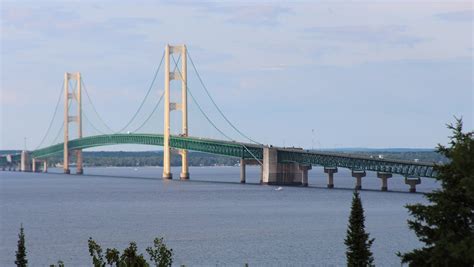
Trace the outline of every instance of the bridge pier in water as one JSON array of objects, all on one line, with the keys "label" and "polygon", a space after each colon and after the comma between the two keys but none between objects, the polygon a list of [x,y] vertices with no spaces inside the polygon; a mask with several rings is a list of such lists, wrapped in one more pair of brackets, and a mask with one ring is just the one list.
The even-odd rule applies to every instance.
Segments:
[{"label": "bridge pier in water", "polygon": [[48,171],[48,164],[47,160],[44,160],[43,163],[43,170],[41,170],[45,173],[49,172]]},{"label": "bridge pier in water", "polygon": [[334,173],[336,173],[338,172],[338,168],[336,167],[324,167],[324,172],[328,174],[328,179],[327,188],[331,188],[330,189],[334,188]]},{"label": "bridge pier in water", "polygon": [[[247,159],[240,159],[240,183],[246,183],[246,166],[249,165],[260,165],[260,164],[257,160]],[[262,173],[260,175],[260,183],[262,183]],[[262,171],[262,165],[260,169]]]},{"label": "bridge pier in water", "polygon": [[357,170],[352,170],[352,177],[356,178],[356,182],[355,189],[357,190],[361,190],[362,188],[362,178],[366,176],[366,172],[365,171]]},{"label": "bridge pier in water", "polygon": [[311,168],[311,165],[304,164],[300,164],[295,162],[278,162],[278,149],[271,147],[263,147],[263,163],[262,180],[262,184],[275,185],[302,185],[307,186],[308,180],[308,172]]},{"label": "bridge pier in water", "polygon": [[246,166],[245,159],[241,159],[240,162],[240,183],[246,183]]},{"label": "bridge pier in water", "polygon": [[405,177],[405,184],[409,185],[410,187],[409,192],[414,193],[416,192],[416,185],[420,184],[421,182],[421,178],[419,177],[414,177],[416,178],[410,177]]},{"label": "bridge pier in water", "polygon": [[28,151],[24,150],[21,153],[21,157],[20,170],[23,172],[27,172],[31,171],[31,164],[30,155]]},{"label": "bridge pier in water", "polygon": [[308,185],[308,171],[312,169],[312,166],[310,165],[305,165],[299,164],[299,169],[301,173],[301,185],[305,187],[309,186]]},{"label": "bridge pier in water", "polygon": [[384,172],[377,172],[377,177],[383,180],[382,181],[381,191],[387,191],[388,189],[388,182],[387,184],[388,179],[392,177],[392,173]]},{"label": "bridge pier in water", "polygon": [[32,168],[31,166],[32,172],[37,172],[36,163],[36,159],[34,158],[32,158],[31,165],[32,163]]}]

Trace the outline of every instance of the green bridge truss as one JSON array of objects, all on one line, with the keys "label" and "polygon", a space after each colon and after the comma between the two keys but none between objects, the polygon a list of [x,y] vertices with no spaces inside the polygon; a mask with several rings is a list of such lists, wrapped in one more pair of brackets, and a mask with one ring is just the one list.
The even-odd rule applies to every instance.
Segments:
[{"label": "green bridge truss", "polygon": [[[282,163],[287,162],[296,162],[301,164],[318,165],[328,167],[337,167],[348,168],[354,170],[363,170],[383,172],[388,172],[405,176],[435,177],[434,164],[400,160],[382,159],[371,158],[367,156],[353,155],[340,153],[318,152],[292,149],[278,148],[278,161]],[[177,149],[184,149],[246,159],[254,159],[263,160],[263,152],[264,146],[259,145],[193,137],[170,136],[170,146]],[[69,141],[69,149],[84,149],[101,146],[123,144],[137,144],[163,146],[163,135],[157,134],[112,134],[108,135],[99,135],[86,137]],[[34,158],[45,158],[52,155],[63,153],[63,143],[32,151],[30,155]],[[0,165],[4,165],[8,164],[7,160],[5,156],[0,156]],[[12,155],[12,162],[20,162],[20,155]]]},{"label": "green bridge truss", "polygon": [[370,171],[385,172],[399,174],[405,176],[429,177],[432,178],[436,177],[436,173],[434,169],[434,165],[430,163],[418,162],[402,160],[384,159],[372,158],[368,156],[355,155],[340,153],[318,152],[312,152],[297,150],[278,150],[278,162],[297,162],[301,164],[314,165],[319,165],[327,167],[338,167],[347,168],[352,170],[363,171],[367,170]]},{"label": "green bridge truss", "polygon": [[[170,146],[173,148],[191,150],[247,159],[254,159],[254,156],[259,159],[263,158],[263,152],[262,147],[254,145],[241,143],[191,137],[170,136]],[[83,149],[100,146],[122,144],[136,144],[162,146],[164,141],[163,135],[157,134],[112,134],[110,135],[102,135],[86,137],[69,141],[69,149]],[[33,158],[42,158],[59,153],[63,153],[63,143],[36,150],[31,153]]]}]

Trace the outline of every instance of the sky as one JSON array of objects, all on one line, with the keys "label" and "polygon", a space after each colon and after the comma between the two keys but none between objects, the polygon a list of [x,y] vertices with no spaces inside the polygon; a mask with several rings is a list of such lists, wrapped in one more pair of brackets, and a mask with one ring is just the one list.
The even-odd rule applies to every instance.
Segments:
[{"label": "sky", "polygon": [[[83,109],[90,122],[83,125],[85,136],[107,131],[101,119],[115,132],[128,122],[139,106],[148,89],[161,58],[166,44],[186,44],[191,58],[209,92],[229,121],[247,136],[263,144],[312,148],[366,147],[371,148],[433,148],[439,143],[447,143],[450,133],[445,124],[454,122],[454,116],[463,117],[465,130],[474,129],[473,34],[474,10],[473,1],[369,1],[219,1],[213,2],[179,1],[1,1],[1,42],[0,149],[32,149],[61,141],[62,99],[50,130],[42,142],[52,117],[63,83],[64,72],[81,71],[90,100],[84,100]],[[247,141],[226,122],[207,96],[188,60],[188,87],[203,110],[216,127],[232,139]],[[201,114],[196,103],[190,101],[190,135],[226,140]],[[163,73],[161,69],[146,101],[132,125],[131,132],[148,117],[163,90]],[[141,131],[161,133],[163,128],[163,103]],[[99,149],[139,150],[156,149],[142,146],[118,146]],[[178,133],[180,124],[178,113],[172,112],[173,133]],[[177,82],[172,88],[175,99],[180,88]]]}]

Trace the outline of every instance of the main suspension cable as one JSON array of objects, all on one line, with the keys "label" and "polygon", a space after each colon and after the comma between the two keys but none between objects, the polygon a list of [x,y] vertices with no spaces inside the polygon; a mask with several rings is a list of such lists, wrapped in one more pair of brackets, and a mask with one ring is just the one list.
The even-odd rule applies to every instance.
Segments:
[{"label": "main suspension cable", "polygon": [[161,102],[164,95],[164,91],[163,91],[159,99],[154,108],[145,121],[137,128],[133,131],[135,133],[143,127],[149,120],[155,112],[159,106]]},{"label": "main suspension cable", "polygon": [[[152,117],[159,106],[161,102],[165,92],[163,91],[158,101],[155,105],[153,109],[149,115],[141,125],[133,131],[134,133],[141,129],[149,120]],[[175,72],[177,68],[178,63],[181,57],[181,54],[180,54],[177,61],[174,66],[173,72]]]},{"label": "main suspension cable", "polygon": [[[190,89],[187,85],[187,82],[186,84],[187,92],[189,93],[194,103],[195,103],[202,114],[211,125],[220,133],[229,140],[231,141],[235,141],[227,135],[214,124],[214,123],[207,115],[201,107],[197,101],[194,97]],[[183,77],[180,70],[178,68],[178,72],[181,78],[183,78]],[[176,65],[177,63],[175,59],[173,55],[172,57],[172,58]]]},{"label": "main suspension cable", "polygon": [[86,113],[81,114],[83,115],[83,119],[84,118],[86,123],[87,123],[95,130],[99,133],[104,135],[105,133],[97,128],[91,121],[92,120],[89,120],[86,114]]},{"label": "main suspension cable", "polygon": [[[64,128],[64,123],[65,122],[61,123],[61,126],[56,134],[56,135],[52,142],[51,141],[51,145],[54,145],[58,138],[59,138],[60,134]],[[71,102],[72,102],[69,98],[68,103],[68,108],[69,106],[68,111],[72,110],[71,109]]]},{"label": "main suspension cable", "polygon": [[[109,126],[102,118],[95,107],[95,106],[92,101],[90,96],[89,95],[84,82],[81,76],[81,83],[83,86],[86,96],[90,103],[94,112],[97,116],[103,125],[112,133],[115,132]],[[85,115],[85,112],[82,113]]]},{"label": "main suspension cable", "polygon": [[196,74],[203,88],[204,88],[207,95],[210,99],[213,104],[220,114],[230,126],[242,136],[248,140],[256,144],[262,145],[262,144],[252,139],[239,130],[225,115],[216,103],[213,98],[209,92],[200,75],[192,59],[191,55],[188,50],[188,55],[191,63]]},{"label": "main suspension cable", "polygon": [[64,91],[64,82],[62,82],[61,84],[60,92],[56,105],[54,112],[49,124],[48,128],[40,142],[35,149],[35,150],[42,146],[51,129],[55,118],[58,110],[60,101]]},{"label": "main suspension cable", "polygon": [[[192,94],[191,90],[190,89],[186,83],[187,90],[189,93],[193,101],[198,107],[201,112],[211,125],[224,136],[231,141],[235,141],[218,128],[206,114]],[[210,95],[207,89],[206,90],[206,91],[209,97],[214,104],[216,108],[220,111],[221,115],[226,119],[229,124],[243,136],[255,143],[261,145],[260,143],[256,142],[251,139],[247,137],[237,129],[229,122],[225,116],[220,110]],[[263,165],[263,164],[248,148],[245,144],[241,144],[245,150],[247,150],[250,155],[261,165]],[[198,76],[200,81],[204,88],[206,88],[205,87],[192,61],[191,56],[190,58],[191,62],[195,71]],[[178,69],[179,75],[180,73],[181,78],[183,78],[180,71]],[[173,59],[174,61],[174,56]]]},{"label": "main suspension cable", "polygon": [[155,72],[154,76],[146,94],[141,103],[139,107],[135,113],[131,118],[126,125],[121,128],[117,133],[119,133],[126,129],[134,120],[142,108],[152,89],[158,74],[163,62],[165,53],[163,53],[158,67]]}]

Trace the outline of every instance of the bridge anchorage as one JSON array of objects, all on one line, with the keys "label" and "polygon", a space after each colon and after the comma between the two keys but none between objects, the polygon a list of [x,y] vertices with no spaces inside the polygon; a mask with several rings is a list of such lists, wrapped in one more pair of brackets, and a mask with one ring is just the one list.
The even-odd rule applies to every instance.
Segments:
[{"label": "bridge anchorage", "polygon": [[[170,166],[171,150],[178,150],[182,160],[180,179],[187,180],[190,176],[188,166],[188,150],[197,151],[239,158],[241,171],[240,178],[240,183],[246,183],[246,165],[260,165],[260,183],[270,185],[289,185],[308,186],[308,173],[312,166],[322,166],[328,177],[327,188],[334,188],[334,174],[338,173],[338,168],[346,168],[352,170],[352,176],[356,178],[355,189],[362,189],[362,178],[366,176],[366,171],[373,171],[381,181],[381,191],[388,191],[388,180],[394,174],[405,176],[405,183],[410,186],[410,192],[416,192],[416,185],[421,183],[420,177],[435,177],[434,165],[430,163],[374,158],[366,156],[303,150],[299,149],[268,146],[257,143],[240,132],[225,116],[217,106],[202,82],[191,57],[190,61],[210,99],[227,122],[238,132],[253,143],[238,142],[229,138],[212,123],[202,110],[203,114],[220,133],[231,141],[202,138],[189,136],[188,127],[188,108],[187,99],[188,93],[195,100],[189,89],[187,68],[188,52],[185,45],[166,45],[163,57],[165,65],[164,80],[164,134],[122,133],[114,133],[83,137],[82,132],[82,82],[80,73],[65,73],[63,89],[64,95],[64,142],[31,151],[24,151],[20,154],[10,155],[0,155],[0,166],[2,170],[40,171],[47,172],[48,165],[47,158],[53,155],[63,154],[63,172],[69,174],[70,152],[74,151],[76,155],[77,174],[83,174],[82,157],[82,149],[108,145],[125,144],[138,144],[163,146],[163,170],[162,179],[173,179]],[[181,130],[179,134],[171,134],[170,127],[170,112],[176,110],[181,111]],[[181,103],[170,102],[170,83],[173,80],[181,81]],[[170,65],[170,58],[174,54],[180,54],[181,66],[179,69],[176,62],[175,69],[171,72]],[[77,123],[77,134],[78,138],[70,140],[69,135],[69,123]],[[76,115],[69,116],[70,105],[74,100],[77,105]],[[77,85],[75,90],[70,91],[69,84],[70,79],[76,81]],[[158,101],[157,106],[162,102]]]}]

